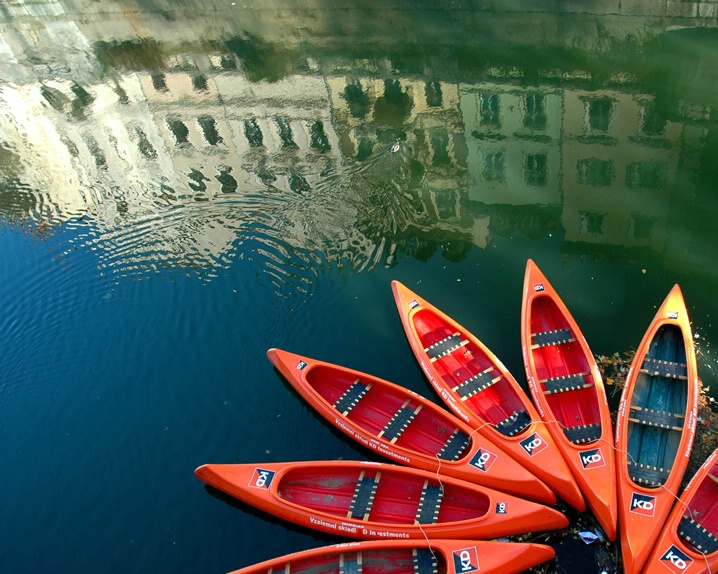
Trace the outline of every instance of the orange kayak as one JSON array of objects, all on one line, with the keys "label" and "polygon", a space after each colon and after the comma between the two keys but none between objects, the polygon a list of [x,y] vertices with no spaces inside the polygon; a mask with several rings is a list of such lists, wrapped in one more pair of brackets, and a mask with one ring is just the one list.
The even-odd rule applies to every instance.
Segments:
[{"label": "orange kayak", "polygon": [[553,559],[555,552],[550,546],[530,543],[434,539],[430,540],[376,540],[339,544],[302,551],[269,560],[231,572],[230,574],[314,574],[318,572],[328,574],[519,574],[534,566]]},{"label": "orange kayak", "polygon": [[392,285],[395,300],[408,341],[424,373],[439,396],[456,415],[485,437],[498,445],[566,502],[580,511],[586,510],[585,501],[568,467],[549,432],[530,399],[512,375],[491,351],[472,334],[434,306],[396,280]]},{"label": "orange kayak", "polygon": [[391,464],[360,461],[312,461],[262,464],[208,464],[199,467],[194,473],[200,480],[262,511],[292,523],[326,533],[358,539],[396,538],[401,539],[433,538],[486,539],[534,531],[560,529],[569,525],[566,517],[554,509],[484,487],[449,477],[438,477],[435,473]]},{"label": "orange kayak", "polygon": [[680,288],[676,285],[665,299],[648,328],[637,350],[627,377],[616,420],[616,454],[618,497],[618,521],[624,570],[626,574],[640,573],[678,496],[678,491],[688,463],[694,438],[697,416],[698,380],[695,354],[688,315]]},{"label": "orange kayak", "polygon": [[523,289],[521,330],[523,357],[529,388],[536,406],[590,508],[609,539],[615,541],[617,524],[615,457],[613,447],[613,432],[610,411],[601,375],[593,355],[578,325],[557,293],[533,261],[528,259]]},{"label": "orange kayak", "polygon": [[545,504],[555,504],[556,498],[548,487],[489,440],[481,436],[437,404],[401,386],[355,370],[294,354],[278,349],[269,349],[268,358],[285,378],[314,409],[337,428],[363,446],[394,462],[462,479]]},{"label": "orange kayak", "polygon": [[[680,574],[698,574],[718,571],[718,449],[708,458],[694,476],[673,508],[657,542],[643,569],[643,573],[662,572]],[[669,570],[664,570],[660,565],[666,566]]]}]

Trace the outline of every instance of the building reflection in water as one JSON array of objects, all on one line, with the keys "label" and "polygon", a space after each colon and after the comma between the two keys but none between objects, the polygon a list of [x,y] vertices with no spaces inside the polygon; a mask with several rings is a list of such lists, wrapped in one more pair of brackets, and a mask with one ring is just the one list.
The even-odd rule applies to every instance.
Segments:
[{"label": "building reflection in water", "polygon": [[[689,94],[647,89],[646,80],[630,65],[596,73],[594,52],[576,50],[523,67],[500,57],[469,62],[459,48],[425,55],[426,46],[415,45],[411,59],[395,45],[385,55],[362,58],[341,50],[278,47],[250,34],[170,40],[177,27],[171,20],[145,28],[136,10],[103,25],[97,18],[72,16],[63,2],[17,2],[0,14],[0,71],[7,80],[0,84],[0,218],[46,233],[68,222],[86,221],[85,241],[96,248],[107,273],[134,276],[169,267],[204,270],[228,265],[232,258],[254,253],[279,286],[287,282],[304,289],[322,261],[346,263],[356,269],[395,264],[402,254],[424,259],[440,250],[447,259],[459,260],[474,246],[485,249],[493,236],[520,232],[536,238],[561,229],[566,249],[584,252],[634,250],[691,266],[713,260],[701,229],[676,224],[676,212],[699,211],[700,183],[696,181],[702,158],[715,149],[713,99],[693,100]],[[533,49],[527,43],[516,48],[523,56]]]}]

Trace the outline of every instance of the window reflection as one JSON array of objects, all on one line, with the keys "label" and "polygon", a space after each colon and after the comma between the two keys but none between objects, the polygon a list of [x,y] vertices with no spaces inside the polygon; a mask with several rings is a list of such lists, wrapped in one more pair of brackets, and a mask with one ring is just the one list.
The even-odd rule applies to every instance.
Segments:
[{"label": "window reflection", "polygon": [[290,123],[288,119],[284,117],[278,117],[274,119],[279,131],[279,135],[282,142],[283,147],[293,149],[298,147],[296,143],[294,142],[292,129]]},{"label": "window reflection", "polygon": [[610,134],[615,112],[615,107],[614,102],[611,98],[605,97],[599,97],[597,98],[588,98],[586,101],[586,127],[589,132],[595,132],[606,135]]},{"label": "window reflection", "polygon": [[529,94],[524,97],[524,105],[525,109],[523,119],[523,125],[527,128],[538,131],[545,131],[547,126],[547,120],[545,99],[543,94]]},{"label": "window reflection", "polygon": [[612,185],[615,177],[615,168],[612,160],[604,160],[596,158],[588,158],[577,161],[577,181],[581,184],[596,187],[606,187]]},{"label": "window reflection", "polygon": [[431,82],[427,82],[425,85],[425,94],[428,107],[440,107],[443,103],[443,99],[441,87],[440,83],[436,81]]},{"label": "window reflection", "polygon": [[493,151],[485,154],[484,157],[482,175],[484,180],[500,183],[505,182],[504,151]]},{"label": "window reflection", "polygon": [[164,92],[168,91],[168,87],[167,89],[165,74],[161,73],[157,73],[151,75],[152,84],[154,89],[159,92]]},{"label": "window reflection", "polygon": [[633,162],[628,165],[626,171],[626,184],[629,188],[634,189],[642,188],[654,190],[663,188],[665,184],[667,166],[662,162],[655,162],[646,161],[642,162]]},{"label": "window reflection", "polygon": [[527,185],[535,187],[542,187],[547,184],[548,176],[548,158],[546,153],[538,153],[536,154],[526,154],[524,160],[524,181]]},{"label": "window reflection", "polygon": [[653,231],[654,224],[654,220],[648,216],[636,213],[632,213],[630,219],[629,236],[638,239],[650,239]]},{"label": "window reflection", "polygon": [[174,118],[168,118],[167,121],[168,126],[174,137],[177,145],[188,144],[189,130],[185,124],[181,120]]},{"label": "window reflection", "polygon": [[579,233],[582,235],[603,235],[604,233],[606,215],[604,213],[584,211],[579,211],[580,223],[580,228]]},{"label": "window reflection", "polygon": [[243,121],[245,137],[247,138],[248,142],[251,147],[259,147],[263,146],[263,133],[256,119],[253,118]]},{"label": "window reflection", "polygon": [[204,135],[205,140],[211,145],[215,146],[223,142],[222,137],[218,134],[217,125],[215,119],[207,115],[199,117],[197,121]]},{"label": "window reflection", "polygon": [[499,110],[499,96],[496,94],[482,94],[480,97],[480,125],[487,126],[500,127],[501,124]]}]

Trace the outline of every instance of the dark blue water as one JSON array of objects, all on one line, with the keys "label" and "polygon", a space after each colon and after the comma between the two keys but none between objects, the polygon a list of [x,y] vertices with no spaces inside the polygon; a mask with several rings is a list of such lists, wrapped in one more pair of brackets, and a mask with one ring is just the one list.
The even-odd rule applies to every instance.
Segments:
[{"label": "dark blue water", "polygon": [[[716,125],[715,22],[710,18],[667,18],[636,2],[638,14],[587,14],[545,6],[530,14],[513,4],[497,9],[470,2],[434,7],[379,3],[278,7],[197,2],[74,2],[8,2],[0,6],[0,479],[4,496],[0,521],[0,572],[225,572],[286,553],[340,540],[283,524],[207,488],[192,475],[199,464],[373,457],[317,418],[272,368],[264,353],[273,346],[366,371],[433,397],[405,341],[390,289],[396,278],[474,331],[522,381],[519,321],[525,260],[534,259],[571,308],[595,354],[632,351],[673,283],[683,288],[700,350],[699,371],[707,386],[714,380],[715,304]],[[611,551],[582,543],[574,532],[592,526],[589,517],[572,517],[575,531],[549,540],[560,552],[548,571],[610,572]]]}]

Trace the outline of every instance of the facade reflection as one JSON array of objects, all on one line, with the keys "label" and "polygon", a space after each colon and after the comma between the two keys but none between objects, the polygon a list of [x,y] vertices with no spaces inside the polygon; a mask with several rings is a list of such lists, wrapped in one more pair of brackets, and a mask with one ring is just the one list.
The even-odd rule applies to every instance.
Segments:
[{"label": "facade reflection", "polygon": [[[251,6],[232,18],[214,2],[192,3],[193,10],[207,9],[213,17],[193,15],[196,33],[180,22],[170,3],[99,3],[69,2],[10,2],[0,7],[0,169],[2,218],[15,222],[25,216],[43,230],[83,216],[93,223],[91,242],[108,252],[104,264],[130,274],[164,265],[204,268],[225,265],[245,240],[264,247],[265,262],[276,270],[284,257],[310,258],[312,251],[329,261],[349,261],[356,269],[397,262],[397,252],[424,259],[440,248],[449,259],[461,259],[472,245],[485,249],[494,234],[523,233],[533,238],[562,229],[566,249],[585,252],[635,250],[697,265],[714,257],[704,246],[703,227],[670,226],[687,201],[695,212],[697,160],[711,150],[715,102],[678,92],[672,99],[653,91],[633,66],[596,64],[596,45],[603,41],[625,47],[626,28],[664,35],[672,17],[686,19],[684,14],[651,14],[607,20],[619,37],[595,27],[590,50],[557,45],[555,26],[568,22],[579,31],[588,24],[582,16],[565,21],[560,13],[537,16],[538,27],[514,46],[517,55],[466,56],[464,40],[471,37],[479,20],[468,19],[443,50],[433,51],[431,43],[402,48],[384,24],[376,32],[387,49],[383,58],[367,48],[368,58],[332,46],[339,36],[356,38],[367,30],[331,20],[332,10],[292,11],[290,20],[272,18]],[[515,64],[532,51],[532,39],[550,48],[524,67]],[[691,24],[704,26],[716,20],[696,5]],[[483,15],[494,21],[517,22],[517,13]],[[325,32],[312,48],[296,47],[321,31]],[[399,140],[399,152],[387,151]]]}]

